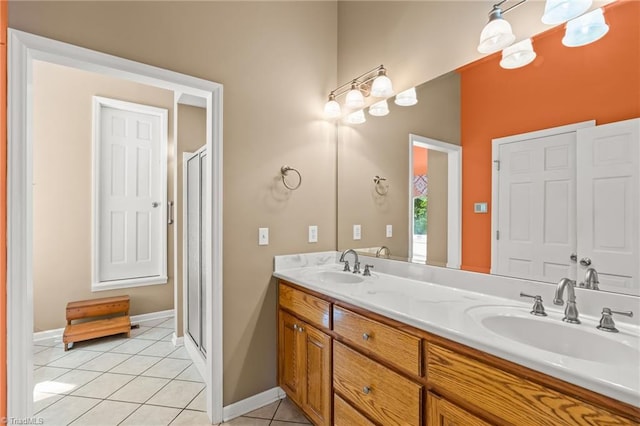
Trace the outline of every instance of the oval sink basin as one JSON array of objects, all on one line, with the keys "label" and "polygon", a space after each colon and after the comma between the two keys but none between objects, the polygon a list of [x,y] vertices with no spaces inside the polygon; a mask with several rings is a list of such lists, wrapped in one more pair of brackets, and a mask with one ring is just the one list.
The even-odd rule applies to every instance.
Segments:
[{"label": "oval sink basin", "polygon": [[363,277],[349,272],[329,271],[318,271],[310,274],[310,276],[322,283],[338,283],[351,284],[360,283],[364,281]]},{"label": "oval sink basin", "polygon": [[579,325],[567,324],[555,318],[533,316],[523,309],[496,306],[489,309],[485,307],[468,310],[468,313],[486,329],[505,338],[540,349],[558,354],[588,361],[630,365],[637,364],[640,354],[639,342],[637,337],[619,334],[614,337],[596,329],[590,325],[583,324]]}]

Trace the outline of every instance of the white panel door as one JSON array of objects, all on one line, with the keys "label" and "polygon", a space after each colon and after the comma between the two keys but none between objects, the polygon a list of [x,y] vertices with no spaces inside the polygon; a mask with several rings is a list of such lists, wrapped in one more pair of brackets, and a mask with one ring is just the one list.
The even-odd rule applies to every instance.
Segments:
[{"label": "white panel door", "polygon": [[161,120],[159,116],[110,107],[102,106],[100,110],[99,154],[99,175],[97,225],[99,257],[97,276],[99,282],[157,277],[163,275],[163,263],[162,255],[164,204],[166,189],[161,166],[162,136]]},{"label": "white panel door", "polygon": [[[600,276],[600,289],[613,291],[638,294],[640,274],[640,228],[639,224],[640,208],[640,118],[579,130],[577,147],[578,177],[579,184],[577,197],[578,215],[578,258],[589,258]],[[582,281],[587,266],[578,265],[578,279]]]},{"label": "white panel door", "polygon": [[576,243],[575,230],[576,198],[575,191],[575,155],[576,133],[572,132],[501,144],[499,148],[498,213],[497,268],[492,272],[497,274],[556,283],[561,278],[571,276],[573,265],[570,258]]}]

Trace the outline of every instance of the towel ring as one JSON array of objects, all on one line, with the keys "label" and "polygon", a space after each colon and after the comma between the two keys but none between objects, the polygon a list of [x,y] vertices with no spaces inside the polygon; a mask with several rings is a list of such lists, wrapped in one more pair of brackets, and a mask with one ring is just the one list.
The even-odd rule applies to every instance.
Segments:
[{"label": "towel ring", "polygon": [[[290,190],[295,190],[299,188],[302,182],[302,178],[300,172],[296,169],[286,165],[281,167],[281,171],[280,169],[282,181],[285,187]],[[289,175],[287,174],[291,171],[295,172],[298,176],[298,181],[297,185],[292,185],[287,182],[286,177]]]},{"label": "towel ring", "polygon": [[380,184],[388,179],[376,175],[373,180],[375,184],[375,190],[379,195],[383,196],[387,194],[389,189],[389,185],[388,184],[384,185]]}]

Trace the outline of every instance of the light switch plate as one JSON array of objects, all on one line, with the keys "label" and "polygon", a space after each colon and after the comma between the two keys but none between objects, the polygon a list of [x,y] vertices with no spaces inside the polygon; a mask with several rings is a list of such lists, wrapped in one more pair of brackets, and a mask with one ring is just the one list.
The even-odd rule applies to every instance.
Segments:
[{"label": "light switch plate", "polygon": [[318,240],[318,228],[316,225],[312,225],[308,227],[308,242],[311,243],[316,243]]},{"label": "light switch plate", "polygon": [[361,225],[359,224],[354,224],[353,227],[353,240],[360,240],[361,238]]},{"label": "light switch plate", "polygon": [[268,245],[269,243],[269,228],[259,228],[259,233],[258,244],[261,245]]},{"label": "light switch plate", "polygon": [[393,234],[392,227],[392,226],[393,225],[389,224],[387,225],[386,226],[386,236],[387,238],[391,238]]},{"label": "light switch plate", "polygon": [[486,202],[482,202],[478,203],[474,203],[474,213],[479,213],[483,214],[488,213],[488,203]]}]

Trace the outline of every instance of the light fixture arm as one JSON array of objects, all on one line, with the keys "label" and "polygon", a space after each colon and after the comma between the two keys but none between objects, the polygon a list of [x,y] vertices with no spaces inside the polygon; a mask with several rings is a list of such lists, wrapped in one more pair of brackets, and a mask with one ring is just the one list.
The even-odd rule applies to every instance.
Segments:
[{"label": "light fixture arm", "polygon": [[[526,2],[528,0],[520,0],[515,4],[501,11],[503,12],[500,13],[504,14],[512,10]],[[498,7],[506,2],[508,0],[502,0],[502,1],[498,3],[493,6],[494,8]]]},{"label": "light fixture arm", "polygon": [[352,87],[355,83],[356,88],[363,90],[360,88],[376,78],[381,72],[386,74],[386,70],[382,64],[358,76],[339,86],[330,92],[334,97],[338,97],[348,92]]}]

